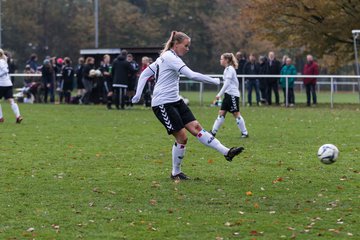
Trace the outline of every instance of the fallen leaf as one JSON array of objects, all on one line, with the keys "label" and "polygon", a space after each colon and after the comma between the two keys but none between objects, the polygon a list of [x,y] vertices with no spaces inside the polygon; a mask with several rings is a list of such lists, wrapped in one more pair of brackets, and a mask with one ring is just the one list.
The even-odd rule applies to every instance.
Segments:
[{"label": "fallen leaf", "polygon": [[149,202],[151,206],[152,204],[154,207],[157,203],[157,200],[153,199],[152,198]]},{"label": "fallen leaf", "polygon": [[211,159],[209,159],[208,162],[208,164],[213,164],[215,162]]},{"label": "fallen leaf", "polygon": [[254,194],[250,191],[247,191],[246,194],[248,196],[252,196]]},{"label": "fallen leaf", "polygon": [[278,182],[282,182],[284,180],[282,179],[284,178],[280,177],[278,178],[272,182],[274,184]]},{"label": "fallen leaf", "polygon": [[36,229],[32,227],[28,228],[26,231],[28,232],[32,232]]},{"label": "fallen leaf", "polygon": [[254,203],[254,208],[259,208],[259,204],[258,203]]}]

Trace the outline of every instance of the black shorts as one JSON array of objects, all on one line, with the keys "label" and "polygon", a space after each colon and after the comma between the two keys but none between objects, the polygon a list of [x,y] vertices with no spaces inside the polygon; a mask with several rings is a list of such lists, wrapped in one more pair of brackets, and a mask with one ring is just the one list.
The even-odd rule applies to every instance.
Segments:
[{"label": "black shorts", "polygon": [[0,98],[1,100],[4,96],[5,99],[13,98],[13,87],[11,86],[5,86],[7,87],[0,86]]},{"label": "black shorts", "polygon": [[225,93],[225,97],[224,98],[221,106],[221,110],[227,111],[231,113],[239,112],[239,97],[238,97],[231,95]]},{"label": "black shorts", "polygon": [[169,135],[180,130],[185,127],[185,125],[191,122],[196,120],[190,109],[188,107],[184,102],[183,100],[179,100],[179,101],[172,103],[170,103],[153,107],[152,108],[154,113],[159,120],[165,127]]}]

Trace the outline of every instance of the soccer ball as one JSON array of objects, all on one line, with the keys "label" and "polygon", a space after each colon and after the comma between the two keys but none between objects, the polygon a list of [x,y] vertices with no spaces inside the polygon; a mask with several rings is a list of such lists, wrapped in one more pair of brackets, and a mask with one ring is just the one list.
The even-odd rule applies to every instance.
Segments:
[{"label": "soccer ball", "polygon": [[95,75],[98,77],[100,77],[102,74],[100,70],[95,70]]},{"label": "soccer ball", "polygon": [[90,78],[91,77],[95,77],[96,75],[96,70],[95,69],[91,69],[89,73]]},{"label": "soccer ball", "polygon": [[325,164],[331,164],[335,162],[339,154],[339,150],[338,149],[335,145],[331,144],[323,144],[319,149],[317,155],[320,161]]}]

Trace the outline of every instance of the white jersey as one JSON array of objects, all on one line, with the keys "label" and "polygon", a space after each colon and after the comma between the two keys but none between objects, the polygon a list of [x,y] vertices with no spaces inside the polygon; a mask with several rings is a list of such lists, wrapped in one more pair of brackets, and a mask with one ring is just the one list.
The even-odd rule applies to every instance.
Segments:
[{"label": "white jersey", "polygon": [[233,96],[240,97],[239,87],[239,83],[236,72],[234,67],[230,65],[231,66],[226,67],[224,71],[223,76],[224,84],[220,91],[217,95],[219,97],[226,93]]},{"label": "white jersey", "polygon": [[0,87],[6,87],[11,86],[13,85],[11,81],[10,77],[8,73],[8,65],[5,59],[0,59]]},{"label": "white jersey", "polygon": [[179,91],[179,82],[180,70],[187,65],[177,56],[175,52],[171,50],[168,50],[159,57],[153,64],[149,65],[149,68],[154,72],[155,76],[155,84],[152,101],[152,106],[158,106],[166,103],[170,103],[175,102],[180,100]]},{"label": "white jersey", "polygon": [[153,107],[158,106],[168,103],[172,103],[176,102],[180,100],[179,91],[179,78],[181,73],[190,79],[201,82],[219,85],[221,81],[217,78],[212,78],[208,76],[193,71],[189,68],[186,65],[178,55],[172,50],[167,50],[153,63],[146,68],[141,74],[138,81],[138,84],[135,96],[132,98],[132,102],[136,103],[140,100],[143,89],[148,79],[153,76],[155,77],[155,84],[151,106]]}]

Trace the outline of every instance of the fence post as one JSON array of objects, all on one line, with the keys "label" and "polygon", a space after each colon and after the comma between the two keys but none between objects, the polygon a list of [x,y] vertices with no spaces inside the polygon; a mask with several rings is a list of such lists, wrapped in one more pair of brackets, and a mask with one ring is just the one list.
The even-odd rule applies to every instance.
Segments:
[{"label": "fence post", "polygon": [[200,93],[199,95],[200,99],[200,106],[203,106],[203,82],[200,82]]},{"label": "fence post", "polygon": [[288,103],[288,78],[286,75],[286,95],[285,93],[286,97],[285,101],[285,105],[287,108],[289,104]]},{"label": "fence post", "polygon": [[242,104],[244,108],[245,106],[245,78],[246,77],[242,76]]},{"label": "fence post", "polygon": [[331,108],[333,108],[333,100],[334,86],[333,77],[329,78],[331,79]]}]

